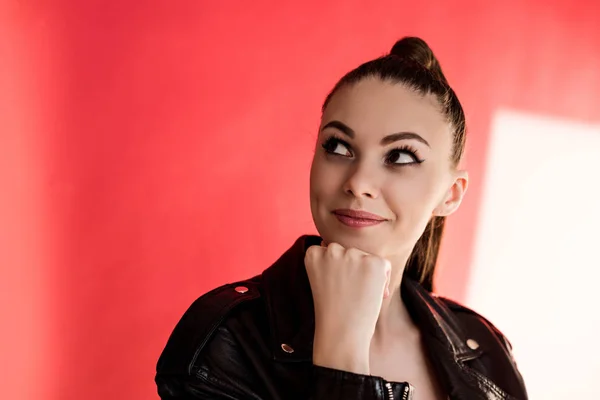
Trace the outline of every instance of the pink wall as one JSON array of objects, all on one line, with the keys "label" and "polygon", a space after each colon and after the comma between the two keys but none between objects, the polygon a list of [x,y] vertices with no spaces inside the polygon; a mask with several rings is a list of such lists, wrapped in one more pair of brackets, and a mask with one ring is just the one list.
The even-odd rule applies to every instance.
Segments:
[{"label": "pink wall", "polygon": [[422,35],[436,51],[467,112],[470,129],[468,164],[473,181],[462,211],[451,219],[438,277],[438,291],[461,300],[466,283],[483,176],[489,121],[497,107],[510,107],[592,121],[600,121],[600,27],[597,1],[562,1],[454,2],[434,1],[412,5],[387,0],[371,5],[360,1],[304,2],[302,7],[265,1],[226,3],[191,1],[170,2],[72,1],[27,3],[8,0],[0,3],[0,220],[0,310],[3,320],[0,347],[3,360],[0,375],[3,399],[154,399],[153,366],[172,328],[190,302],[211,287],[260,272],[300,234],[313,232],[308,205],[308,170],[322,99],[338,78],[361,61],[383,54],[401,35]]}]

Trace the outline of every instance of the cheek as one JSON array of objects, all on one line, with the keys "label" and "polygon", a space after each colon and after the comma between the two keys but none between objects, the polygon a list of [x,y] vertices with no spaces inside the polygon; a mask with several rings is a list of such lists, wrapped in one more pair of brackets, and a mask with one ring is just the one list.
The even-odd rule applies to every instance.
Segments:
[{"label": "cheek", "polygon": [[406,220],[420,220],[424,218],[428,220],[437,204],[439,195],[439,184],[440,180],[434,172],[435,171],[408,171],[402,176],[392,177],[392,181],[387,185],[386,196],[386,200],[393,212],[397,214],[398,218]]},{"label": "cheek", "polygon": [[338,181],[339,173],[336,173],[335,169],[324,160],[319,158],[321,156],[317,155],[313,160],[310,173],[310,193],[311,201],[321,200],[321,201],[333,195],[338,192],[340,186]]},{"label": "cheek", "polygon": [[320,172],[320,166],[318,161],[314,157],[311,165],[310,176],[310,194],[311,202],[318,198],[321,191],[322,180],[321,178],[322,174]]}]

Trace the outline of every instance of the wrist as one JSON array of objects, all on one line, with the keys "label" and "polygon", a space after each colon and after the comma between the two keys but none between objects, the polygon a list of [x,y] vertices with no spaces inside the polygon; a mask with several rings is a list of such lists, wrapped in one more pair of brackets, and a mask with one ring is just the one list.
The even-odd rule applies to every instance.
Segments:
[{"label": "wrist", "polygon": [[343,340],[338,339],[334,340],[329,340],[316,334],[313,346],[313,364],[318,366],[365,375],[370,375],[369,360],[369,352],[370,342],[356,338],[347,338]]}]

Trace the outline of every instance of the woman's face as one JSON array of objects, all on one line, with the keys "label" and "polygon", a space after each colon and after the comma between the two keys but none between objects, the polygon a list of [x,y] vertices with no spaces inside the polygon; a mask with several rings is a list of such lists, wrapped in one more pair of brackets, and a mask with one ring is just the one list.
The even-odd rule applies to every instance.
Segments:
[{"label": "woman's face", "polygon": [[[325,242],[336,242],[346,247],[355,247],[367,252],[387,257],[398,255],[407,256],[422,233],[431,217],[450,215],[458,206],[467,187],[467,174],[456,170],[450,161],[452,138],[449,124],[442,114],[434,96],[418,94],[402,85],[383,81],[375,78],[366,78],[353,85],[343,87],[334,94],[323,114],[310,176],[310,197],[312,214],[317,230]],[[365,216],[361,211],[375,214]]]}]

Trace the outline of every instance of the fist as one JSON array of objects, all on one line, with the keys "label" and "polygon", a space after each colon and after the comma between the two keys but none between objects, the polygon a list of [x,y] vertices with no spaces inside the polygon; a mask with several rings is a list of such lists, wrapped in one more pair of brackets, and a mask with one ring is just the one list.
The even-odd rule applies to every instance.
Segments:
[{"label": "fist", "polygon": [[315,312],[315,354],[324,348],[342,346],[347,351],[366,352],[368,362],[368,351],[384,297],[389,295],[389,284],[391,265],[389,261],[381,257],[353,248],[347,249],[336,243],[331,243],[327,246],[311,246],[305,254],[305,265],[313,296]]}]

